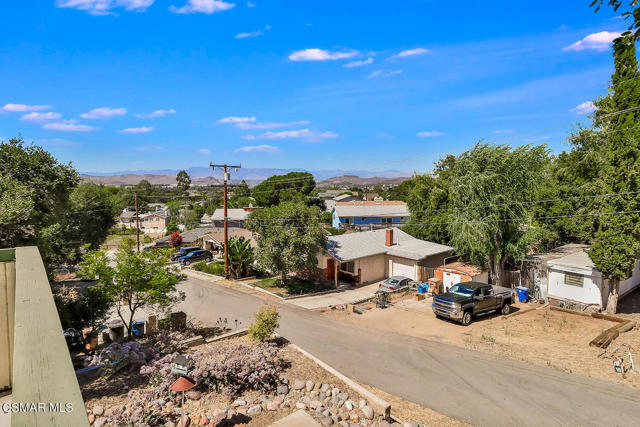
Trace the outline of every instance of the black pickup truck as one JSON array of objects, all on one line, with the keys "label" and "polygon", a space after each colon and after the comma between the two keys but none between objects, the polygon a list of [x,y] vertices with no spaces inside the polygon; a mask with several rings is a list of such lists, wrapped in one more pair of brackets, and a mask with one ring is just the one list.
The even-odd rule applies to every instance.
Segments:
[{"label": "black pickup truck", "polygon": [[461,282],[449,288],[448,292],[434,296],[432,307],[437,317],[445,317],[459,322],[466,326],[472,322],[474,316],[499,311],[504,315],[509,314],[513,298],[512,289],[478,282]]}]

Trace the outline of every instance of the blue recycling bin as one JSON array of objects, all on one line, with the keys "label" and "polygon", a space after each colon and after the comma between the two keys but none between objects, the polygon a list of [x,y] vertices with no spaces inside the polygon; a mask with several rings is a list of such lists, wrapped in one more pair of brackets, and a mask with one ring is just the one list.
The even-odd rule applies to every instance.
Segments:
[{"label": "blue recycling bin", "polygon": [[516,289],[518,296],[519,301],[522,302],[528,302],[529,298],[528,297],[529,289],[525,287],[518,286]]},{"label": "blue recycling bin", "polygon": [[427,292],[428,287],[425,285],[419,285],[418,288],[418,293],[423,294]]}]

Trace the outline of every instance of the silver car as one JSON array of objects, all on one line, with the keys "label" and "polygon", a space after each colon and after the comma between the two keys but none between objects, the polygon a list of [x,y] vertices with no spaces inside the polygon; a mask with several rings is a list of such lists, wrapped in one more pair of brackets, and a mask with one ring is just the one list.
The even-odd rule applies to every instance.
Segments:
[{"label": "silver car", "polygon": [[387,292],[391,292],[400,289],[409,287],[412,279],[402,276],[392,276],[379,285],[379,291]]}]

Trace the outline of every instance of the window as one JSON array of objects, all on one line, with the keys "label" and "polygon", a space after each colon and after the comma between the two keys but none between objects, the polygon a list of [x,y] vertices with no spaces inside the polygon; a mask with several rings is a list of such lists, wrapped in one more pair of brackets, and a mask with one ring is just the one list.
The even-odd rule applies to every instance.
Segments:
[{"label": "window", "polygon": [[351,262],[341,263],[340,265],[340,269],[341,271],[349,273],[354,274],[355,269],[355,265],[354,261],[349,261]]},{"label": "window", "polygon": [[567,285],[579,287],[583,287],[584,280],[584,276],[579,274],[571,273],[565,273],[565,278],[564,282],[566,286]]}]

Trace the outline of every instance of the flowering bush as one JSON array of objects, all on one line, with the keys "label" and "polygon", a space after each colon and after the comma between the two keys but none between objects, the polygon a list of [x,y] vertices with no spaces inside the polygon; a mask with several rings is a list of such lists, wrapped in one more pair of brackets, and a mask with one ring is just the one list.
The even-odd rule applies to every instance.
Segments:
[{"label": "flowering bush", "polygon": [[[275,346],[261,343],[248,345],[244,344],[232,344],[218,348],[202,350],[193,354],[191,358],[194,362],[194,368],[188,375],[195,382],[198,389],[208,392],[212,391],[223,392],[232,398],[247,390],[254,390],[269,391],[275,388],[279,379],[278,364],[278,350]],[[180,376],[171,372],[171,363],[177,354],[170,354],[140,368],[140,373],[149,377],[151,388],[147,390],[148,398],[172,397],[169,387]]]},{"label": "flowering bush", "polygon": [[279,314],[275,306],[271,306],[265,305],[256,313],[254,322],[249,326],[248,331],[250,338],[255,341],[262,342],[268,340],[279,326]]},{"label": "flowering bush", "polygon": [[138,342],[133,341],[122,344],[118,343],[112,343],[92,359],[89,366],[93,366],[100,365],[106,374],[110,375],[123,369],[128,368],[132,371],[138,369],[153,359],[156,355],[154,351],[148,348],[144,347]]}]

